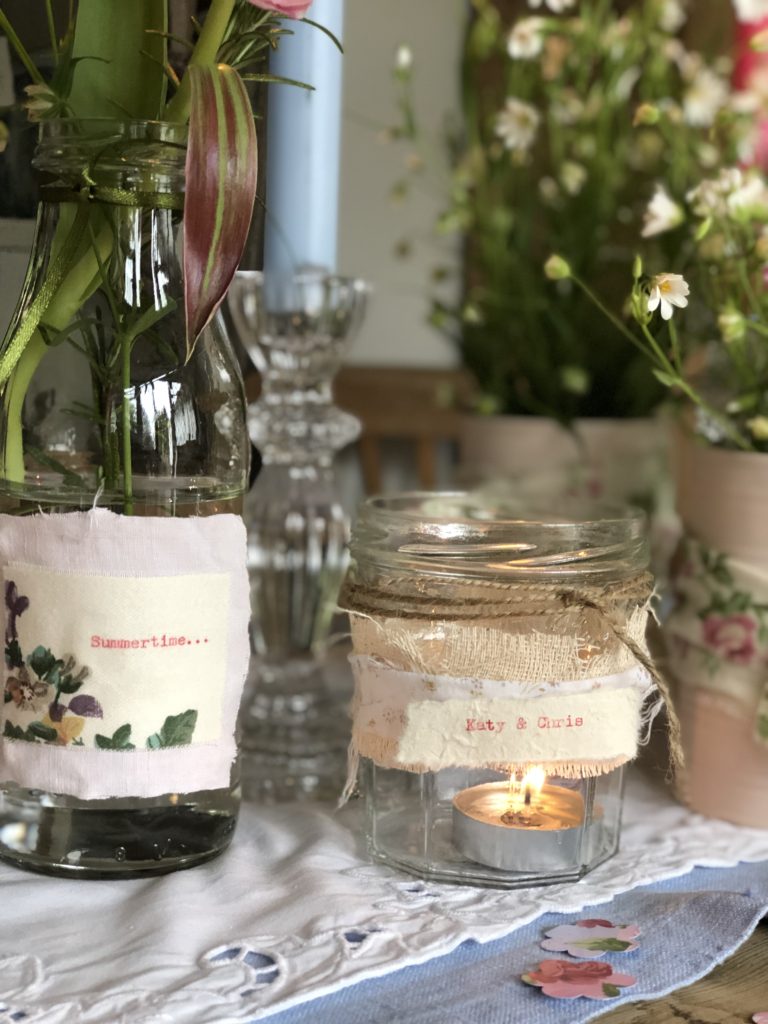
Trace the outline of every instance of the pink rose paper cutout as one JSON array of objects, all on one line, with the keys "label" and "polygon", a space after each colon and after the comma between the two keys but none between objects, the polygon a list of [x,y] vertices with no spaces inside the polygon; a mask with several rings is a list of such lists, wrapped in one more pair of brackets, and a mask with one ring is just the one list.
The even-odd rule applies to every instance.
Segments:
[{"label": "pink rose paper cutout", "polygon": [[536,969],[523,975],[522,980],[527,984],[541,988],[544,994],[551,997],[569,999],[583,997],[602,1000],[619,997],[621,989],[633,986],[638,979],[634,976],[615,973],[611,964],[592,961],[578,963],[562,960],[543,960]]},{"label": "pink rose paper cutout", "polygon": [[759,1012],[753,1015],[752,1020],[753,1024],[768,1024],[768,1010],[763,1012]]},{"label": "pink rose paper cutout", "polygon": [[635,940],[640,934],[640,929],[635,925],[615,925],[610,921],[598,919],[587,919],[572,925],[561,925],[547,932],[546,937],[541,943],[542,948],[551,952],[564,952],[576,958],[585,959],[595,959],[603,956],[608,952],[630,952],[639,948]]}]

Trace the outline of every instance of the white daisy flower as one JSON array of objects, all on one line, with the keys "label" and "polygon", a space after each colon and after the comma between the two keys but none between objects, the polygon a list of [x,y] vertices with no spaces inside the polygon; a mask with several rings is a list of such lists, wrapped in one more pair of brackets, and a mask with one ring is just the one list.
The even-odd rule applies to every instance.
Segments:
[{"label": "white daisy flower", "polygon": [[708,127],[712,125],[718,112],[727,104],[729,97],[729,90],[726,82],[709,68],[703,66],[695,75],[684,95],[683,102],[683,108],[685,119],[688,124],[697,127]]},{"label": "white daisy flower", "polygon": [[542,6],[543,1],[544,6],[555,13],[561,13],[575,6],[577,0],[529,0],[529,7],[536,9]]},{"label": "white daisy flower", "polygon": [[740,22],[756,22],[768,16],[768,0],[734,0],[734,6],[737,18]]},{"label": "white daisy flower", "polygon": [[505,148],[519,154],[526,152],[534,142],[540,121],[540,115],[532,105],[510,96],[506,101],[505,108],[496,116],[495,131],[497,136],[502,139]]},{"label": "white daisy flower", "polygon": [[678,0],[664,0],[659,19],[659,23],[662,30],[668,33],[673,34],[677,33],[685,23],[687,19],[687,14],[683,4]]},{"label": "white daisy flower", "polygon": [[676,66],[685,80],[690,81],[702,66],[700,55],[688,51],[679,38],[672,37],[665,40],[662,45],[662,52],[669,62]]},{"label": "white daisy flower", "polygon": [[567,126],[573,125],[579,122],[585,114],[585,105],[583,101],[573,89],[564,89],[550,104],[550,116],[557,124]]},{"label": "white daisy flower", "polygon": [[550,176],[546,176],[541,178],[538,184],[539,193],[542,200],[549,205],[554,205],[557,201],[560,195],[560,189],[555,179]]},{"label": "white daisy flower", "polygon": [[733,92],[730,99],[730,107],[733,112],[740,115],[754,115],[760,110],[763,102],[760,95],[751,89],[749,90],[741,90]]},{"label": "white daisy flower", "polygon": [[395,58],[395,69],[402,72],[408,71],[412,68],[413,62],[413,54],[411,48],[406,45],[399,45],[396,51]]},{"label": "white daisy flower", "polygon": [[741,186],[730,193],[726,200],[728,211],[735,219],[740,220],[754,218],[764,220],[768,215],[768,188],[760,175],[751,175]]},{"label": "white daisy flower", "polygon": [[682,223],[684,216],[684,212],[680,205],[674,201],[662,185],[658,185],[645,211],[643,228],[641,234],[643,238],[653,237],[673,229]]},{"label": "white daisy flower", "polygon": [[578,195],[582,190],[587,180],[588,176],[586,168],[582,165],[574,161],[565,161],[562,166],[561,170],[560,179],[563,187],[568,194],[572,196]]},{"label": "white daisy flower", "polygon": [[544,39],[542,29],[545,19],[535,16],[520,19],[512,28],[507,39],[507,52],[512,59],[531,59],[540,55],[543,49]]},{"label": "white daisy flower", "polygon": [[693,189],[688,192],[686,197],[696,215],[704,218],[711,217],[726,216],[728,212],[728,196],[742,188],[744,181],[743,172],[738,168],[723,168],[716,178],[706,179]]},{"label": "white daisy flower", "polygon": [[617,81],[614,87],[614,96],[621,102],[627,101],[631,95],[634,88],[641,75],[641,70],[637,67],[630,67],[624,71]]},{"label": "white daisy flower", "polygon": [[671,319],[674,311],[674,307],[683,308],[688,306],[689,285],[681,275],[677,274],[662,273],[655,276],[651,281],[647,304],[648,311],[652,313],[659,309],[663,318],[666,322]]}]

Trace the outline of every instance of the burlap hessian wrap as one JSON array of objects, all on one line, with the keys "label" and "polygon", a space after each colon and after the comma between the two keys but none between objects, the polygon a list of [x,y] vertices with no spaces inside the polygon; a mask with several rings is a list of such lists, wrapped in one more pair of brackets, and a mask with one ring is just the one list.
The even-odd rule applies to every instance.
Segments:
[{"label": "burlap hessian wrap", "polygon": [[352,571],[343,588],[339,604],[350,613],[356,682],[349,777],[352,785],[359,756],[369,757],[380,766],[421,772],[461,766],[518,770],[536,762],[551,774],[578,779],[606,773],[635,757],[642,734],[664,702],[668,702],[673,762],[681,760],[678,725],[664,684],[653,664],[645,640],[653,578],[644,571],[623,580],[594,584],[516,580],[507,582],[451,576],[379,573],[362,578]]}]

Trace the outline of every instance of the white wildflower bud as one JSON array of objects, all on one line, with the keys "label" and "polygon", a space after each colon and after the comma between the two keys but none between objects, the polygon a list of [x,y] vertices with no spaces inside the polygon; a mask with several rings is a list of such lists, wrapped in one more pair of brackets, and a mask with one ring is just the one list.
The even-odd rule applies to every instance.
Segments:
[{"label": "white wildflower bud", "polygon": [[396,49],[395,60],[395,69],[399,72],[406,72],[410,71],[413,65],[413,54],[411,49],[406,45],[401,45]]},{"label": "white wildflower bud", "polygon": [[722,310],[718,317],[718,325],[723,341],[727,344],[736,343],[742,341],[746,335],[747,323],[743,314],[733,306],[729,306]]},{"label": "white wildflower bud", "polygon": [[768,416],[761,415],[752,418],[747,421],[747,426],[755,440],[762,441],[768,441]]},{"label": "white wildflower bud", "polygon": [[544,272],[547,278],[553,281],[569,279],[572,275],[572,271],[570,265],[561,255],[553,254],[548,259],[544,265]]}]

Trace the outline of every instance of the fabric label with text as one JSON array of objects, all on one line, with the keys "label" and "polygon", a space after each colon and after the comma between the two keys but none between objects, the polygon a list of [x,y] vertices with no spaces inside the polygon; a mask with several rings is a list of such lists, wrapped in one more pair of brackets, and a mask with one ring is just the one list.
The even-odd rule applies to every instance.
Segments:
[{"label": "fabric label with text", "polygon": [[[134,520],[99,512],[36,517],[25,520],[37,540],[44,534],[42,546],[19,545],[3,559],[6,621],[4,690],[0,778],[25,786],[89,799],[128,795],[140,797],[228,786],[234,754],[234,716],[247,660],[247,587],[239,524],[234,515],[175,521],[180,537],[154,536],[168,533],[167,522],[146,517]],[[79,515],[90,542],[79,560],[71,556],[52,565],[46,554],[64,518],[69,520],[61,540],[65,550]],[[123,540],[132,548],[145,542],[145,554],[131,567],[121,563],[115,550]],[[198,541],[207,534],[223,543],[201,559],[183,540]],[[153,571],[152,551],[162,543],[165,564]],[[19,519],[6,516],[18,533]],[[94,545],[94,529],[102,543]]]}]

